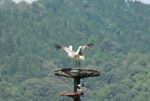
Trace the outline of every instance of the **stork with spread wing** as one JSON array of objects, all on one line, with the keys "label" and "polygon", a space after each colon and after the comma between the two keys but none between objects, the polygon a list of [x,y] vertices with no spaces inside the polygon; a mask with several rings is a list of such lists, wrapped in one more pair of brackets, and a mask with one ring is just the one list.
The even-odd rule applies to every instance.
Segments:
[{"label": "stork with spread wing", "polygon": [[76,60],[76,64],[80,66],[80,62],[78,61],[83,60],[85,60],[85,57],[83,55],[83,51],[87,48],[92,48],[94,44],[92,43],[91,43],[81,46],[80,45],[76,52],[72,50],[72,46],[70,44],[68,47],[57,45],[54,46],[58,49],[62,49],[66,51],[64,52],[68,52],[67,53],[70,58],[74,58]]}]

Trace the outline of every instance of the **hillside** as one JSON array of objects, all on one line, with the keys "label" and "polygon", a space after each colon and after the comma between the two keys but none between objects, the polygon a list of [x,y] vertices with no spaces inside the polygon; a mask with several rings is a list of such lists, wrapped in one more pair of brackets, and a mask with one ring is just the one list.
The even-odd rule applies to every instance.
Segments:
[{"label": "hillside", "polygon": [[73,45],[73,49],[76,50],[80,44],[81,45],[92,42],[94,43],[94,48],[85,51],[86,61],[81,63],[82,68],[89,69],[95,69],[101,72],[101,76],[96,78],[84,79],[85,85],[85,96],[81,98],[86,101],[148,101],[150,98],[150,86],[149,88],[150,80],[150,40],[150,18],[149,20],[150,12],[150,5],[145,5],[139,2],[128,2],[128,4],[123,0],[46,0],[40,0],[31,4],[23,2],[16,4],[10,0],[5,0],[5,3],[0,4],[0,93],[0,101],[53,101],[71,101],[67,98],[60,97],[56,94],[69,91],[72,91],[72,82],[64,78],[59,78],[54,76],[53,71],[60,68],[71,68],[75,66],[74,60],[68,58],[64,51],[57,51],[54,47],[55,44],[68,45]]}]

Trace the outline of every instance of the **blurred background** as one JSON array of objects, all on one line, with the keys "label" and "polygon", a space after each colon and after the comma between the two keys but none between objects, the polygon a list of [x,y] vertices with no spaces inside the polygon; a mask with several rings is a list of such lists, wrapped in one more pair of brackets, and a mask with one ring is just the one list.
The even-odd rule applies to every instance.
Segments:
[{"label": "blurred background", "polygon": [[75,61],[67,57],[67,54],[63,51],[59,51],[54,48],[55,44],[65,45],[63,46],[73,45],[73,50],[77,50],[78,46],[93,42],[94,44],[94,48],[83,51],[86,58],[85,62],[81,62],[81,68],[86,69],[93,69],[101,72],[101,76],[92,78],[84,79],[80,82],[85,82],[85,87],[84,96],[82,96],[82,101],[146,101],[150,100],[150,46],[150,0],[23,0],[0,0],[0,101],[70,101],[70,98],[58,96],[59,93],[73,92],[73,80],[71,79],[63,78],[55,76],[53,72],[58,69],[65,68],[75,68]]}]

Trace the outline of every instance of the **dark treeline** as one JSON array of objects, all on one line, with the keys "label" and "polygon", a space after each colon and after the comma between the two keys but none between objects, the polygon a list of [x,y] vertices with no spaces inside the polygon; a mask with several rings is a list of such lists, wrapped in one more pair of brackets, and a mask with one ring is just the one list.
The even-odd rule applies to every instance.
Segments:
[{"label": "dark treeline", "polygon": [[21,2],[16,4],[10,0],[0,0],[0,74],[0,101],[70,101],[70,98],[64,97],[60,97],[57,93],[69,92],[73,91],[72,86],[73,81],[71,79],[61,78],[54,76],[53,71],[62,68],[71,68],[75,66],[75,60],[68,58],[64,51],[59,51],[54,48],[54,44],[67,45],[73,45],[73,49],[76,50],[79,45],[83,45],[92,42],[94,43],[94,49],[85,50],[84,54],[86,58],[86,61],[81,63],[81,68],[88,69],[94,69],[102,72],[100,77],[86,79],[82,80],[85,84],[84,90],[86,95],[81,98],[86,101],[148,101],[150,97],[150,56],[150,5],[145,5],[138,2],[126,2],[123,0],[40,0],[31,4],[27,4],[26,2]]}]

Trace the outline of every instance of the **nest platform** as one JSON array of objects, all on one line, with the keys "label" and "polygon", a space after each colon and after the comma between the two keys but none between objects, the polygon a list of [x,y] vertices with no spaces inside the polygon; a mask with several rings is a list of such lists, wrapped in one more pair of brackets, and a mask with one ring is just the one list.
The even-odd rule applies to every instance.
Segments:
[{"label": "nest platform", "polygon": [[58,76],[68,77],[69,78],[73,78],[74,80],[74,93],[60,93],[59,95],[63,96],[67,96],[73,98],[74,100],[75,101],[81,101],[80,96],[83,95],[83,92],[78,92],[78,86],[76,86],[80,84],[80,80],[81,78],[85,78],[99,76],[100,74],[101,73],[95,70],[91,70],[76,68],[65,68],[63,69],[62,69],[54,71],[54,74]]},{"label": "nest platform", "polygon": [[58,76],[68,77],[71,78],[84,78],[97,76],[101,75],[99,74],[101,73],[95,70],[80,69],[78,69],[80,68],[65,68],[63,69],[54,71],[54,74]]}]

